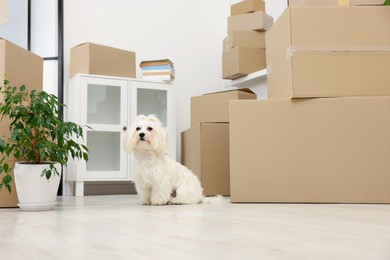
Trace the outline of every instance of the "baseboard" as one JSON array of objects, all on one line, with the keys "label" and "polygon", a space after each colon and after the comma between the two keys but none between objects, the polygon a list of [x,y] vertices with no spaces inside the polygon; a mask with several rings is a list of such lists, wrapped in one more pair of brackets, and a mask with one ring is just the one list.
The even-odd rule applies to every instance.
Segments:
[{"label": "baseboard", "polygon": [[107,195],[126,194],[136,194],[136,192],[135,187],[133,182],[85,182],[84,185],[84,194],[87,195]]}]

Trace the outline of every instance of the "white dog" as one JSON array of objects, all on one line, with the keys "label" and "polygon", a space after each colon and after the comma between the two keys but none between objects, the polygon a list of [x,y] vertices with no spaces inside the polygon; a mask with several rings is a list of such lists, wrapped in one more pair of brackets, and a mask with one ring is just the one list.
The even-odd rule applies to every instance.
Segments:
[{"label": "white dog", "polygon": [[144,115],[139,115],[136,121],[130,128],[124,145],[125,149],[128,153],[133,153],[135,159],[134,178],[136,189],[141,201],[145,205],[189,204],[206,203],[221,203],[228,201],[221,196],[206,199],[203,195],[203,190],[197,176],[192,173],[189,169],[177,162],[167,156],[167,136],[166,132],[158,118],[153,115],[146,116]]}]

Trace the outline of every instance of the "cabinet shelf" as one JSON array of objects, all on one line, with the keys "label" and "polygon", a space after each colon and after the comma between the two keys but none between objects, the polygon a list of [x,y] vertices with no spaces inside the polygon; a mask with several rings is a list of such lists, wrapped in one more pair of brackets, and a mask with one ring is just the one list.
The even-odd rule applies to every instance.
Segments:
[{"label": "cabinet shelf", "polygon": [[261,81],[265,80],[267,76],[267,69],[265,69],[249,74],[246,76],[234,80],[230,80],[226,82],[225,83],[225,87],[231,87],[240,88],[245,87],[251,84]]}]

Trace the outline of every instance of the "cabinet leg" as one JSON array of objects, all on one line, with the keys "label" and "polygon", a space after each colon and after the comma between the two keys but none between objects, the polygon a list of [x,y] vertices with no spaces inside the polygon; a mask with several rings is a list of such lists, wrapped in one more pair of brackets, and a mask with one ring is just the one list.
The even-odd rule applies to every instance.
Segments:
[{"label": "cabinet leg", "polygon": [[80,181],[76,181],[75,184],[75,196],[79,197],[82,196],[80,197],[84,196],[84,182]]}]

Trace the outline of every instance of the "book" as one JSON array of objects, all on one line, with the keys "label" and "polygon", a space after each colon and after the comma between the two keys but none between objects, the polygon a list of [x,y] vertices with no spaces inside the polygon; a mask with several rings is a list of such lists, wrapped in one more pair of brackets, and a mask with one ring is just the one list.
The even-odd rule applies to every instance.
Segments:
[{"label": "book", "polygon": [[155,75],[151,76],[143,76],[143,79],[154,80],[170,81],[173,81],[175,78],[170,75]]},{"label": "book", "polygon": [[168,71],[169,72],[165,71],[159,71],[157,72],[143,72],[143,75],[170,75],[174,76],[174,74],[172,74],[172,73]]},{"label": "book", "polygon": [[162,59],[158,60],[153,60],[145,61],[141,61],[140,66],[141,68],[145,66],[152,66],[167,65],[171,65],[173,68],[173,62],[172,62],[168,59]]},{"label": "book", "polygon": [[155,65],[151,66],[146,66],[142,67],[142,70],[155,70],[166,69],[170,69],[174,70],[172,66],[168,65]]},{"label": "book", "polygon": [[163,69],[159,70],[142,70],[142,72],[171,72],[173,75],[175,72],[175,70],[169,69]]}]

